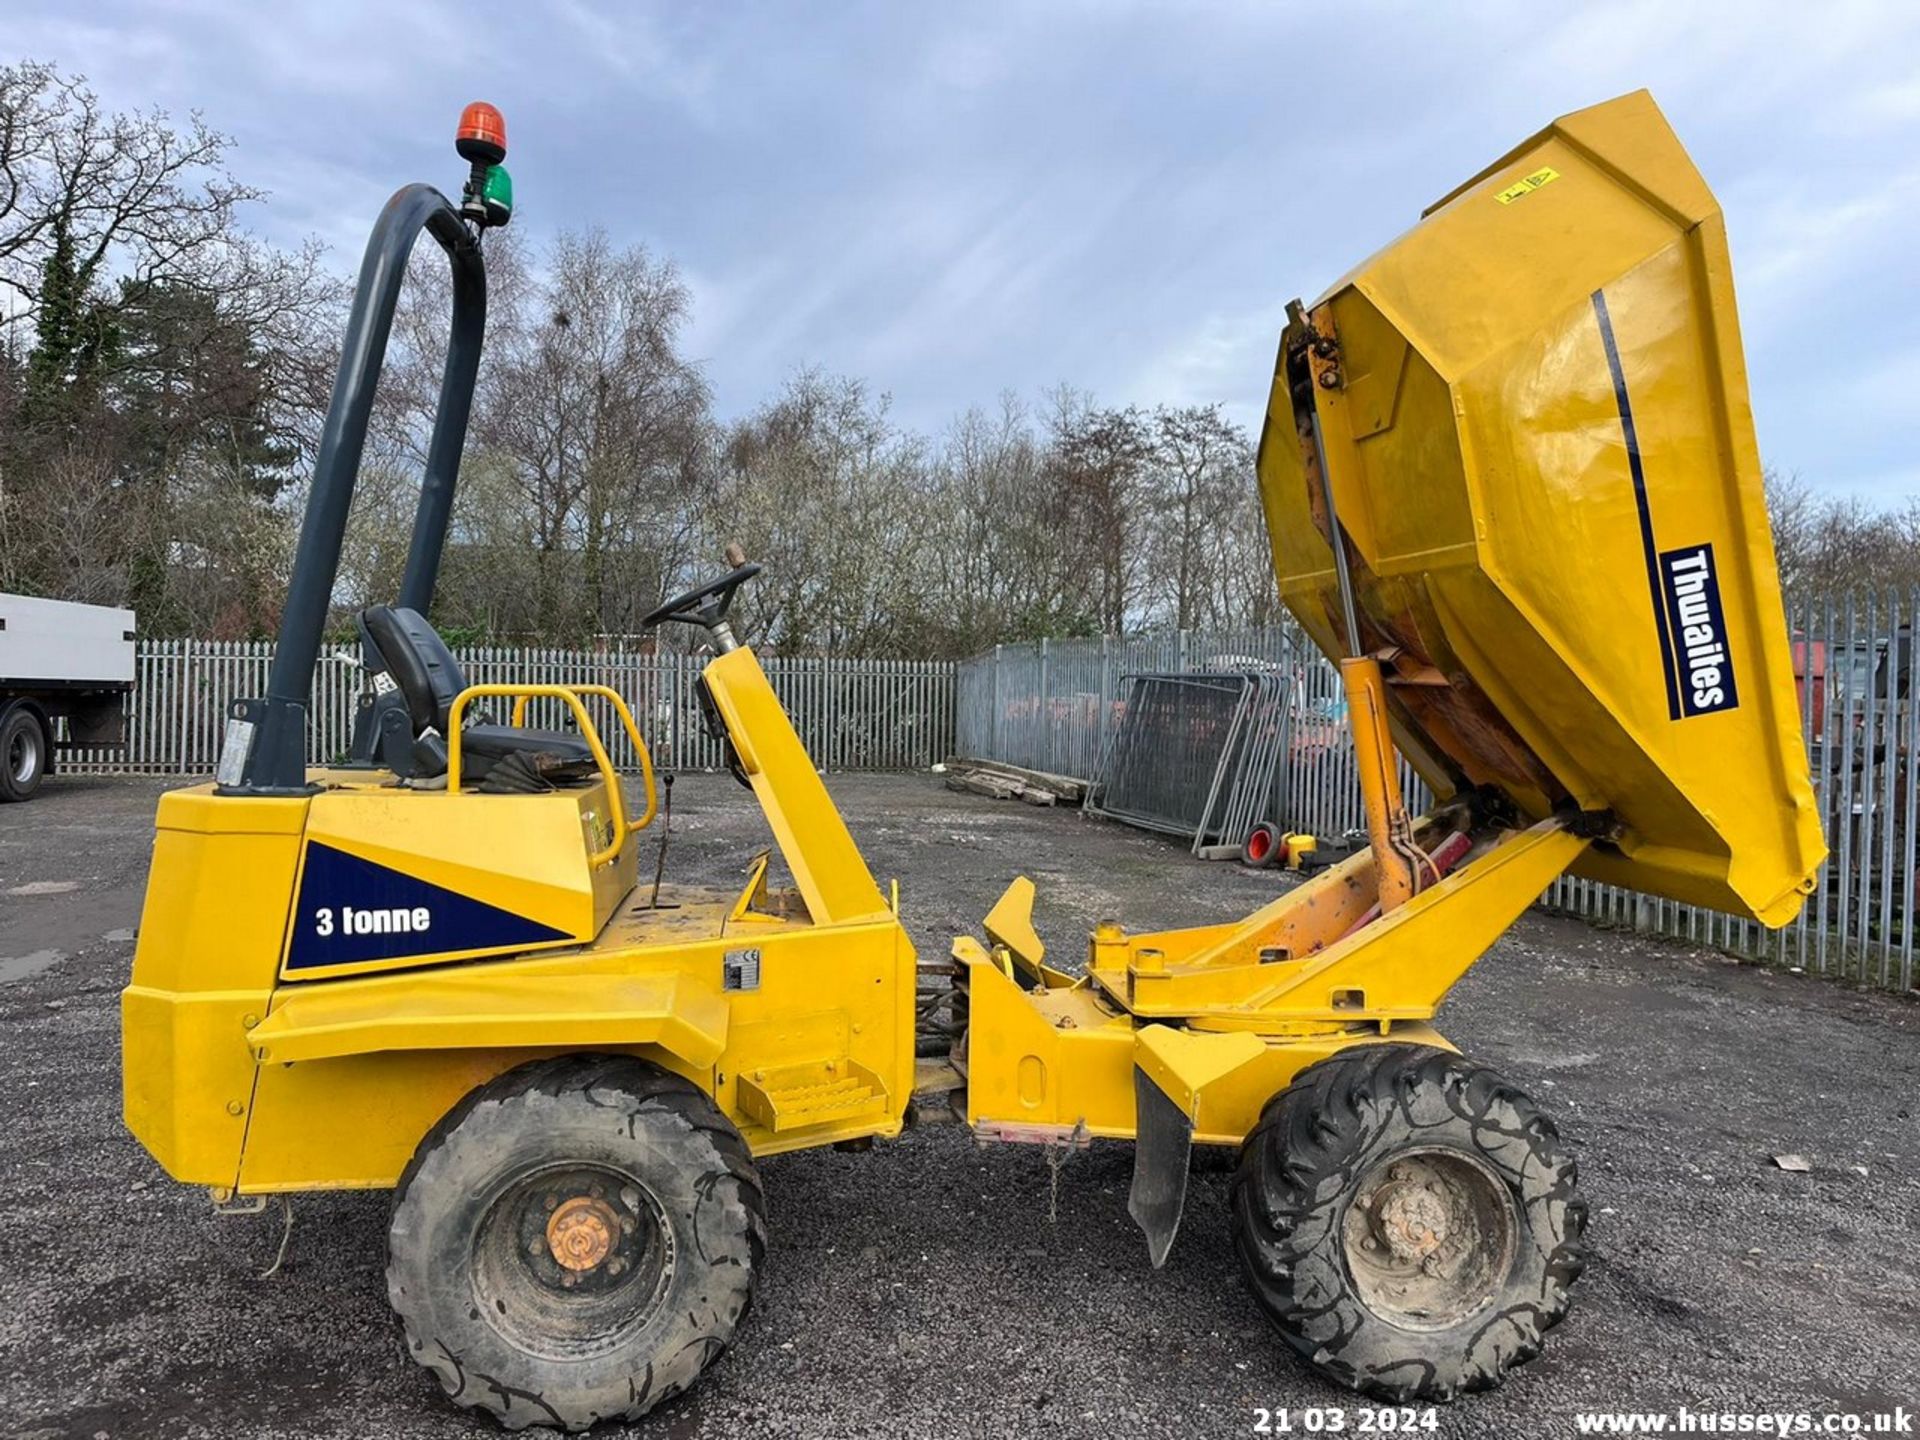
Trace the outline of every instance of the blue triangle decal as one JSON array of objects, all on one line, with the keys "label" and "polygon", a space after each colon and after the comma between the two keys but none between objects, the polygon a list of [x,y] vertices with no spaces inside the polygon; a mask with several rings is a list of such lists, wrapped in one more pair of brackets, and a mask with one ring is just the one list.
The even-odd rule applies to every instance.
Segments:
[{"label": "blue triangle decal", "polygon": [[310,841],[300,885],[287,964],[288,971],[405,958],[421,958],[458,952],[528,946],[576,938],[565,932],[317,841]]}]

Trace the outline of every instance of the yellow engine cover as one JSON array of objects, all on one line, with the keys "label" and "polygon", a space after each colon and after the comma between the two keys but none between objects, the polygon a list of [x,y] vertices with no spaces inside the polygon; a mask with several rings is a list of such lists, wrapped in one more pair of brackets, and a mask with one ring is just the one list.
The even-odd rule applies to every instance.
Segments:
[{"label": "yellow engine cover", "polygon": [[[125,1111],[129,1127],[178,1179],[232,1186],[253,1103],[258,1066],[248,1039],[279,1011],[290,993],[324,989],[310,982],[500,955],[579,946],[594,939],[633,883],[638,842],[630,840],[606,863],[590,870],[586,857],[609,837],[603,784],[529,796],[410,791],[383,786],[365,772],[311,772],[326,788],[314,796],[227,798],[207,784],[169,792],[159,802],[153,860],[131,978],[122,1004]],[[370,1111],[363,1104],[351,1122],[367,1129]]]},{"label": "yellow engine cover", "polygon": [[1341,280],[1309,312],[1314,332],[1331,339],[1301,385],[1304,326],[1289,327],[1262,437],[1258,471],[1282,596],[1328,654],[1343,653],[1338,592],[1306,412],[1316,414],[1339,517],[1348,536],[1366,650],[1387,652],[1395,739],[1442,797],[1469,786],[1497,786],[1532,820],[1569,805],[1612,812],[1625,828],[1616,845],[1593,846],[1575,872],[1782,925],[1797,912],[1825,850],[1806,762],[1742,354],[1725,230],[1716,201],[1648,94],[1641,92],[1560,119],[1440,202],[1420,224]]}]

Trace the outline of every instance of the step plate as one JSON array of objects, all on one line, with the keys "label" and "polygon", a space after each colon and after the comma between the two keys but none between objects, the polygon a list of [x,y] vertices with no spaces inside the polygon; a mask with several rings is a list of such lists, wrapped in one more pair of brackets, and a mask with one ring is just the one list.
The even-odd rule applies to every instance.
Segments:
[{"label": "step plate", "polygon": [[740,1108],[755,1122],[778,1135],[815,1126],[882,1116],[888,1111],[888,1091],[878,1075],[856,1062],[842,1058],[759,1070],[740,1077],[738,1089]]}]

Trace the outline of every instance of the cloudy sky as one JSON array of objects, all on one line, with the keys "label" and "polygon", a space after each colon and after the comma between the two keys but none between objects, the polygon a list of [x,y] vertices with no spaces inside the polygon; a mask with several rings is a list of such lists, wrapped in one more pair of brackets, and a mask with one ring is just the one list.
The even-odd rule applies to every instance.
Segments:
[{"label": "cloudy sky", "polygon": [[7,0],[3,49],[86,74],[110,104],[199,110],[236,139],[235,172],[273,193],[251,222],[274,239],[320,235],[349,270],[385,194],[407,179],[460,182],[448,136],[464,101],[491,98],[508,117],[520,226],[539,232],[597,224],[673,257],[691,282],[696,308],[689,348],[705,364],[723,414],[743,412],[808,363],[869,379],[907,424],[935,429],[965,405],[1069,382],[1111,402],[1214,402],[1255,424],[1287,298],[1316,292],[1457,183],[1561,112],[1649,86],[1728,211],[1763,454],[1820,486],[1893,504],[1920,493],[1920,6],[1911,0],[1604,4],[1129,3],[783,4],[250,0]]}]

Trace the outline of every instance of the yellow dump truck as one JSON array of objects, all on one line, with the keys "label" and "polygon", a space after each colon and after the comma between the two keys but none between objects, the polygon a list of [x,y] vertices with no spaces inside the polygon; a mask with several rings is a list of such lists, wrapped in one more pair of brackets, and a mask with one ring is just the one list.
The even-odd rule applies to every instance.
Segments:
[{"label": "yellow dump truck", "polygon": [[[1564,118],[1481,172],[1314,304],[1292,306],[1274,375],[1258,468],[1283,596],[1346,680],[1370,847],[1242,919],[1169,932],[1099,926],[1080,965],[1048,961],[1022,878],[952,955],[964,1033],[948,1062],[915,1066],[915,950],[727,610],[759,568],[744,559],[649,617],[706,629],[712,648],[699,690],[708,724],[764,811],[790,887],[763,853],[740,889],[635,887],[640,837],[659,813],[644,741],[620,697],[590,686],[469,685],[427,621],[484,330],[483,232],[511,214],[498,112],[472,107],[459,146],[473,168],[458,207],[424,185],[397,193],[371,240],[321,448],[268,695],[234,707],[218,781],[165,796],[123,1028],[127,1124],[172,1175],[234,1210],[313,1188],[395,1188],[387,1283],[411,1350],[457,1400],[518,1428],[637,1416],[689,1386],[734,1337],[769,1242],[758,1160],[774,1152],[899,1134],[916,1092],[990,1138],[1062,1146],[1133,1142],[1132,1209],[1155,1267],[1170,1257],[1193,1144],[1238,1147],[1232,1226],[1251,1286],[1286,1340],[1331,1379],[1388,1400],[1441,1399],[1496,1383],[1562,1318],[1585,1257],[1575,1167],[1551,1124],[1511,1082],[1456,1053],[1430,1023],[1451,986],[1553,879],[1569,871],[1782,924],[1795,914],[1824,854],[1800,739],[1719,209],[1651,100],[1640,93]],[[305,707],[398,281],[416,236],[431,233],[453,265],[454,336],[400,601],[360,617],[367,682],[350,763],[308,767]],[[642,797],[630,802],[600,740],[595,713],[625,729],[643,760]],[[1410,817],[1396,786],[1396,745],[1434,789],[1433,812]],[[531,727],[535,704],[571,721]]]}]

